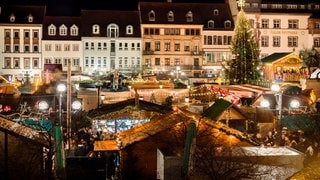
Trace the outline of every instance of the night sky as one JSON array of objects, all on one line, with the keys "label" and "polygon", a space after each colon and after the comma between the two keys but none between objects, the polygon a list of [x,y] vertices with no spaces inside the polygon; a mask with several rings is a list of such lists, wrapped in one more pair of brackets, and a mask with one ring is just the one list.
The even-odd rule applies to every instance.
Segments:
[{"label": "night sky", "polygon": [[[2,0],[0,4],[6,4],[29,5],[47,5],[47,15],[80,15],[80,9],[97,9],[120,10],[138,10],[138,4],[139,0]],[[183,2],[201,3],[199,2],[207,3],[220,2],[224,2],[224,0],[172,0],[172,2],[178,3]],[[140,0],[146,2],[166,2],[166,0]]]}]

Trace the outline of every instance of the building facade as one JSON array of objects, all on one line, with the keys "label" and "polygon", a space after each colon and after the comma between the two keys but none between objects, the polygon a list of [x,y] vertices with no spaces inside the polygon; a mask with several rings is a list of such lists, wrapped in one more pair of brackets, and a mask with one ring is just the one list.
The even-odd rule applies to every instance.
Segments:
[{"label": "building facade", "polygon": [[261,53],[261,59],[276,52],[298,52],[305,49],[311,49],[314,45],[314,41],[318,40],[311,31],[317,27],[313,25],[317,18],[309,19],[320,10],[320,3],[316,3],[309,1],[290,1],[282,2],[271,0],[247,0],[244,4],[244,9],[251,24],[259,42],[259,46]]},{"label": "building facade", "polygon": [[1,8],[0,15],[0,71],[2,75],[8,76],[10,81],[19,80],[29,79],[34,80],[40,79],[42,70],[42,48],[41,50],[42,42],[42,25],[43,19],[45,15],[45,7],[41,6],[11,6],[9,7]]},{"label": "building facade", "polygon": [[82,30],[83,62],[83,66],[82,73],[90,75],[106,75],[110,73],[112,74],[116,71],[129,76],[139,73],[141,70],[142,53],[141,48],[141,40],[139,15],[137,11],[123,11],[101,10],[82,10]]},{"label": "building facade", "polygon": [[80,74],[82,69],[83,64],[81,33],[80,29],[81,25],[80,17],[51,16],[45,16],[43,23],[43,27],[42,50],[42,65],[41,63],[43,78],[46,83],[50,83],[50,78],[54,78],[49,74],[59,71],[66,75],[69,67],[70,71],[74,74]]}]

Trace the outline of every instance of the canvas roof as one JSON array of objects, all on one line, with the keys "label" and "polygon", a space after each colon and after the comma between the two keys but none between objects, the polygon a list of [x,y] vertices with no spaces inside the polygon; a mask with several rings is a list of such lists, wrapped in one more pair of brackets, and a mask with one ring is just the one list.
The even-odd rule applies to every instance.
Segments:
[{"label": "canvas roof", "polygon": [[125,131],[119,132],[117,136],[121,142],[121,146],[124,147],[135,143],[143,140],[149,137],[164,131],[170,129],[176,125],[185,122],[194,121],[199,124],[200,122],[224,132],[228,132],[229,135],[232,135],[239,139],[244,140],[249,143],[254,144],[254,142],[248,138],[241,132],[235,129],[230,128],[222,123],[213,121],[205,117],[195,113],[182,109],[176,107],[174,111],[168,113],[158,117],[140,126],[137,126]]}]

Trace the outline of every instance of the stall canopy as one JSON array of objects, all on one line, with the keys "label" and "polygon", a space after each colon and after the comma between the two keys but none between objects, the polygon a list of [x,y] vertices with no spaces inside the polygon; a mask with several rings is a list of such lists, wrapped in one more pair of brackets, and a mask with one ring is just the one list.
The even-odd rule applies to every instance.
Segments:
[{"label": "stall canopy", "polygon": [[100,141],[95,141],[94,144],[94,151],[115,151],[119,150],[118,145],[117,147],[117,142],[114,140],[104,140]]}]

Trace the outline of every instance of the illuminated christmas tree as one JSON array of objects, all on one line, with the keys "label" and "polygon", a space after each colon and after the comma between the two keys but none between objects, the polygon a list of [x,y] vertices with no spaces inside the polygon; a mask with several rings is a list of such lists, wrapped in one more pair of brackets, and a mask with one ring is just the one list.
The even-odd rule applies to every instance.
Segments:
[{"label": "illuminated christmas tree", "polygon": [[243,9],[244,4],[244,0],[239,0],[238,4],[240,8],[239,15],[238,13],[235,29],[235,33],[232,39],[231,45],[232,59],[228,60],[224,67],[226,71],[226,77],[229,81],[230,84],[243,84],[248,83],[253,80],[257,80],[261,75],[259,67],[261,63],[259,56],[259,52],[258,45],[251,26],[249,22]]}]

